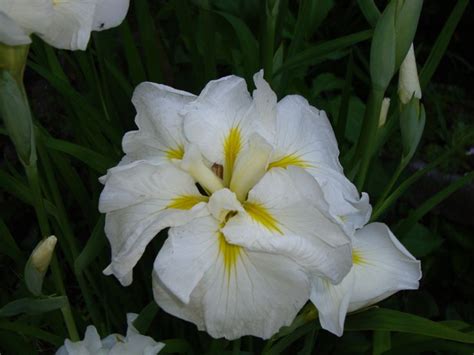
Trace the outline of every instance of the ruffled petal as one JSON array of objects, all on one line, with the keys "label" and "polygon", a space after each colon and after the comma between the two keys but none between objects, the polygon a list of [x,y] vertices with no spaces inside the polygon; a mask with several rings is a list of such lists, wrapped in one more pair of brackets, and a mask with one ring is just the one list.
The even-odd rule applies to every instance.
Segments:
[{"label": "ruffled petal", "polygon": [[271,169],[249,193],[247,201],[243,205],[245,212],[239,212],[228,221],[222,230],[228,242],[242,246],[251,250],[284,255],[291,258],[312,274],[327,277],[336,283],[342,280],[351,267],[351,253],[350,240],[337,223],[327,216],[327,208],[320,188],[315,180],[301,168]]},{"label": "ruffled petal", "polygon": [[115,27],[120,25],[125,18],[127,14],[130,0],[98,0],[97,3],[94,16],[92,29],[95,31],[100,31]]},{"label": "ruffled petal", "polygon": [[52,17],[52,21],[48,27],[43,32],[37,33],[44,41],[53,46],[60,49],[77,50],[85,50],[89,42],[97,0],[54,0],[54,13]]},{"label": "ruffled petal", "polygon": [[240,152],[245,146],[249,132],[249,121],[245,119],[251,104],[251,99],[244,79],[234,76],[229,76],[208,83],[197,99],[188,105],[182,112],[184,116],[184,130],[186,138],[192,143],[197,145],[203,155],[212,164],[218,164],[224,166],[224,181],[228,184],[234,164]]},{"label": "ruffled petal", "polygon": [[297,94],[284,97],[278,104],[276,118],[276,133],[271,141],[272,135],[266,136],[275,148],[269,165],[269,169],[277,167],[285,168],[289,166],[295,166],[303,168],[314,176],[323,189],[325,199],[329,202],[331,215],[339,220],[347,234],[353,235],[355,230],[361,227],[367,222],[371,212],[367,194],[360,196],[356,188],[344,175],[338,159],[339,153],[336,139],[329,121],[324,111],[318,110],[309,104],[307,100]]},{"label": "ruffled petal", "polygon": [[128,161],[139,160],[147,160],[155,163],[159,163],[176,159],[182,159],[186,142],[183,133],[183,119],[179,112],[190,102],[195,99],[195,96],[187,92],[176,90],[168,86],[147,82],[141,84],[135,89],[132,100],[137,112],[135,120],[138,130],[127,132],[124,137],[122,143],[124,152],[128,155],[124,158]]},{"label": "ruffled petal", "polygon": [[198,216],[208,214],[205,204],[207,198],[201,195],[195,185],[193,180],[189,175],[170,164],[164,164],[157,166],[142,161],[114,168],[108,174],[105,180],[105,186],[99,201],[99,210],[106,215],[105,231],[112,248],[112,260],[110,265],[103,271],[107,274],[114,274],[124,286],[132,283],[132,269],[140,258],[148,244],[159,231],[167,227],[181,225]]},{"label": "ruffled petal", "polygon": [[[309,296],[309,286],[307,277],[297,264],[284,256],[253,252],[227,243],[219,231],[218,221],[211,222],[212,218],[205,217],[199,220],[195,220],[186,226],[175,228],[181,229],[183,234],[170,230],[170,236],[166,243],[177,246],[175,239],[179,238],[180,252],[172,254],[169,248],[161,250],[156,260],[153,276],[153,284],[155,299],[162,309],[176,316],[192,322],[215,338],[224,337],[228,339],[235,339],[245,335],[250,335],[268,338],[279,330],[282,326],[290,324]],[[161,258],[168,259],[165,274],[163,271]],[[183,246],[189,243],[192,247],[186,248],[186,257],[181,256]],[[185,227],[191,231],[199,230],[199,234],[184,231]]]}]

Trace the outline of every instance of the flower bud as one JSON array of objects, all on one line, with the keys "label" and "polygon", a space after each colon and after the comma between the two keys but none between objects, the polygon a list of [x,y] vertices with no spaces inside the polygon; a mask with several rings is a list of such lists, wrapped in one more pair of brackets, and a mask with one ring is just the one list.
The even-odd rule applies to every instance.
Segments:
[{"label": "flower bud", "polygon": [[412,158],[420,141],[424,129],[425,121],[425,111],[423,106],[417,98],[413,97],[406,105],[402,105],[402,109],[400,113],[400,125],[403,148],[403,159],[408,160]]},{"label": "flower bud", "polygon": [[385,97],[382,102],[382,104],[379,119],[379,125],[378,123],[379,128],[384,126],[385,125],[388,112],[390,105],[390,98],[386,97]]},{"label": "flower bud", "polygon": [[51,261],[57,240],[57,238],[53,235],[43,240],[36,246],[26,264],[24,273],[25,283],[29,291],[35,295],[40,295],[42,290],[42,286],[45,274]]},{"label": "flower bud", "polygon": [[417,67],[414,50],[413,43],[410,47],[408,52],[400,67],[399,75],[398,92],[399,97],[401,102],[406,105],[410,101],[413,95],[416,99],[421,99],[422,95],[418,75]]},{"label": "flower bud", "polygon": [[34,267],[40,272],[45,273],[51,261],[52,256],[57,242],[57,238],[53,235],[41,241],[33,251],[31,255],[31,262]]}]

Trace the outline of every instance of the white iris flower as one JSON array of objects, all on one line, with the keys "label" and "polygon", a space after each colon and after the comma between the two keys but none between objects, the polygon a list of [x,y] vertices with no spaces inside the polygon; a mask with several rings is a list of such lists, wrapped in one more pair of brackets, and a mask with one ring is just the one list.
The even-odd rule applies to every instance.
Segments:
[{"label": "white iris flower", "polygon": [[[234,339],[247,334],[268,339],[284,325],[289,325],[303,305],[311,298],[318,308],[327,306],[318,297],[320,283],[329,291],[349,275],[354,259],[351,240],[357,238],[356,230],[367,224],[371,211],[367,194],[359,195],[356,189],[344,175],[338,160],[339,153],[334,135],[325,113],[316,109],[300,96],[288,96],[279,102],[260,71],[254,78],[256,89],[251,96],[243,79],[231,76],[210,82],[198,97],[166,86],[149,83],[139,85],[132,99],[138,113],[136,119],[138,130],[127,133],[123,140],[123,148],[126,154],[118,166],[110,170],[102,180],[105,184],[100,200],[99,210],[107,215],[105,230],[112,249],[112,262],[103,272],[115,275],[124,286],[132,282],[132,271],[148,244],[160,230],[170,227],[167,238],[155,261],[153,272],[153,285],[155,300],[167,312],[194,323],[214,337]],[[340,317],[329,309],[319,310],[331,317]]]},{"label": "white iris flower", "polygon": [[91,31],[99,31],[118,26],[125,18],[129,5],[129,0],[0,0],[0,42],[11,46],[31,44],[30,34],[35,33],[46,42],[56,48],[74,50],[85,50],[89,41]]},{"label": "white iris flower", "polygon": [[112,334],[101,340],[97,330],[94,326],[88,326],[83,341],[73,342],[66,338],[65,344],[57,350],[56,355],[145,355],[155,355],[159,353],[165,345],[155,341],[152,337],[141,335],[133,325],[133,321],[137,318],[137,314],[130,313],[126,315],[128,327],[126,336],[118,334]]}]

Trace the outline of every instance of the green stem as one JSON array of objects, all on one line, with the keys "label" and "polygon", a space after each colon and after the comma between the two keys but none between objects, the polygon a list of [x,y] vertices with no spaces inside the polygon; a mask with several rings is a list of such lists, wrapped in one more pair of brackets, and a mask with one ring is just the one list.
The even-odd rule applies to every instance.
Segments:
[{"label": "green stem", "polygon": [[279,0],[268,0],[263,2],[263,6],[265,6],[265,19],[263,23],[262,33],[261,52],[261,60],[263,65],[264,73],[264,77],[271,86],[271,82],[273,74],[273,62],[275,39],[275,34],[278,8],[279,8]]},{"label": "green stem", "polygon": [[[49,236],[51,232],[46,211],[44,205],[42,196],[40,183],[38,175],[38,171],[36,163],[29,165],[25,165],[25,169],[26,173],[33,197],[33,202],[35,211],[40,228],[43,237]],[[66,306],[62,307],[61,311],[63,315],[64,321],[68,330],[69,336],[72,341],[76,341],[80,340],[70,306],[68,299]],[[56,256],[54,254],[51,264],[51,269],[55,285],[60,294],[67,297],[65,290]]]},{"label": "green stem", "polygon": [[408,162],[409,161],[402,158],[391,178],[388,184],[386,185],[384,190],[380,197],[378,202],[383,201],[384,201],[392,190],[393,187],[401,174],[405,168]]},{"label": "green stem", "polygon": [[358,142],[356,153],[356,157],[360,157],[360,165],[356,180],[356,185],[360,192],[363,189],[374,150],[381,107],[385,92],[379,89],[373,88],[370,93],[367,105],[363,124]]}]

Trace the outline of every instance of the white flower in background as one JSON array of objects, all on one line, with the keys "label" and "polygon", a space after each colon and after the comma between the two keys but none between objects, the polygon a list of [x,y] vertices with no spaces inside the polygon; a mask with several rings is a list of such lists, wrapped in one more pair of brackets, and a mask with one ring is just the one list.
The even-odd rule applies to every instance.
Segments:
[{"label": "white flower in background", "polygon": [[60,49],[85,50],[90,38],[91,31],[99,31],[118,26],[125,18],[129,5],[129,0],[0,0],[0,42],[11,46],[31,44],[30,34],[34,33],[40,37],[49,44]]},{"label": "white flower in background", "polygon": [[139,334],[133,325],[133,321],[136,319],[137,315],[130,312],[127,316],[127,322],[128,326],[127,333],[125,337],[119,334],[112,334],[101,340],[96,328],[93,326],[88,326],[83,340],[78,342],[73,342],[66,338],[65,344],[56,352],[56,355],[145,355],[155,355],[159,353],[165,345],[162,343],[156,342],[153,338]]},{"label": "white flower in background", "polygon": [[413,290],[418,288],[421,275],[420,262],[416,260],[396,238],[387,226],[381,223],[371,223],[356,232],[353,242],[352,256],[353,266],[351,270],[339,285],[333,285],[320,278],[314,281],[311,296],[311,300],[319,310],[319,316],[322,327],[337,335],[342,336],[345,317],[347,312],[351,312],[374,304],[401,290]]},{"label": "white flower in background", "polygon": [[[251,96],[243,79],[231,76],[210,82],[198,96],[153,83],[144,83],[138,86],[132,100],[137,110],[137,131],[128,132],[123,138],[124,159],[100,180],[106,185],[101,195],[99,209],[106,214],[105,230],[112,249],[112,262],[103,272],[115,275],[123,285],[129,285],[133,278],[133,269],[150,241],[163,229],[169,227],[168,236],[154,263],[153,284],[155,300],[167,312],[194,323],[214,337],[237,338],[247,334],[267,338],[292,321],[297,313],[315,291],[321,281],[333,287],[342,281],[351,269],[353,260],[351,241],[357,230],[367,223],[371,210],[366,193],[360,197],[356,189],[344,175],[338,160],[337,142],[325,113],[316,109],[300,96],[287,96],[279,102],[260,71],[254,78],[256,89]],[[318,308],[325,307],[325,303],[316,301]],[[329,306],[321,311],[332,315]]]}]

